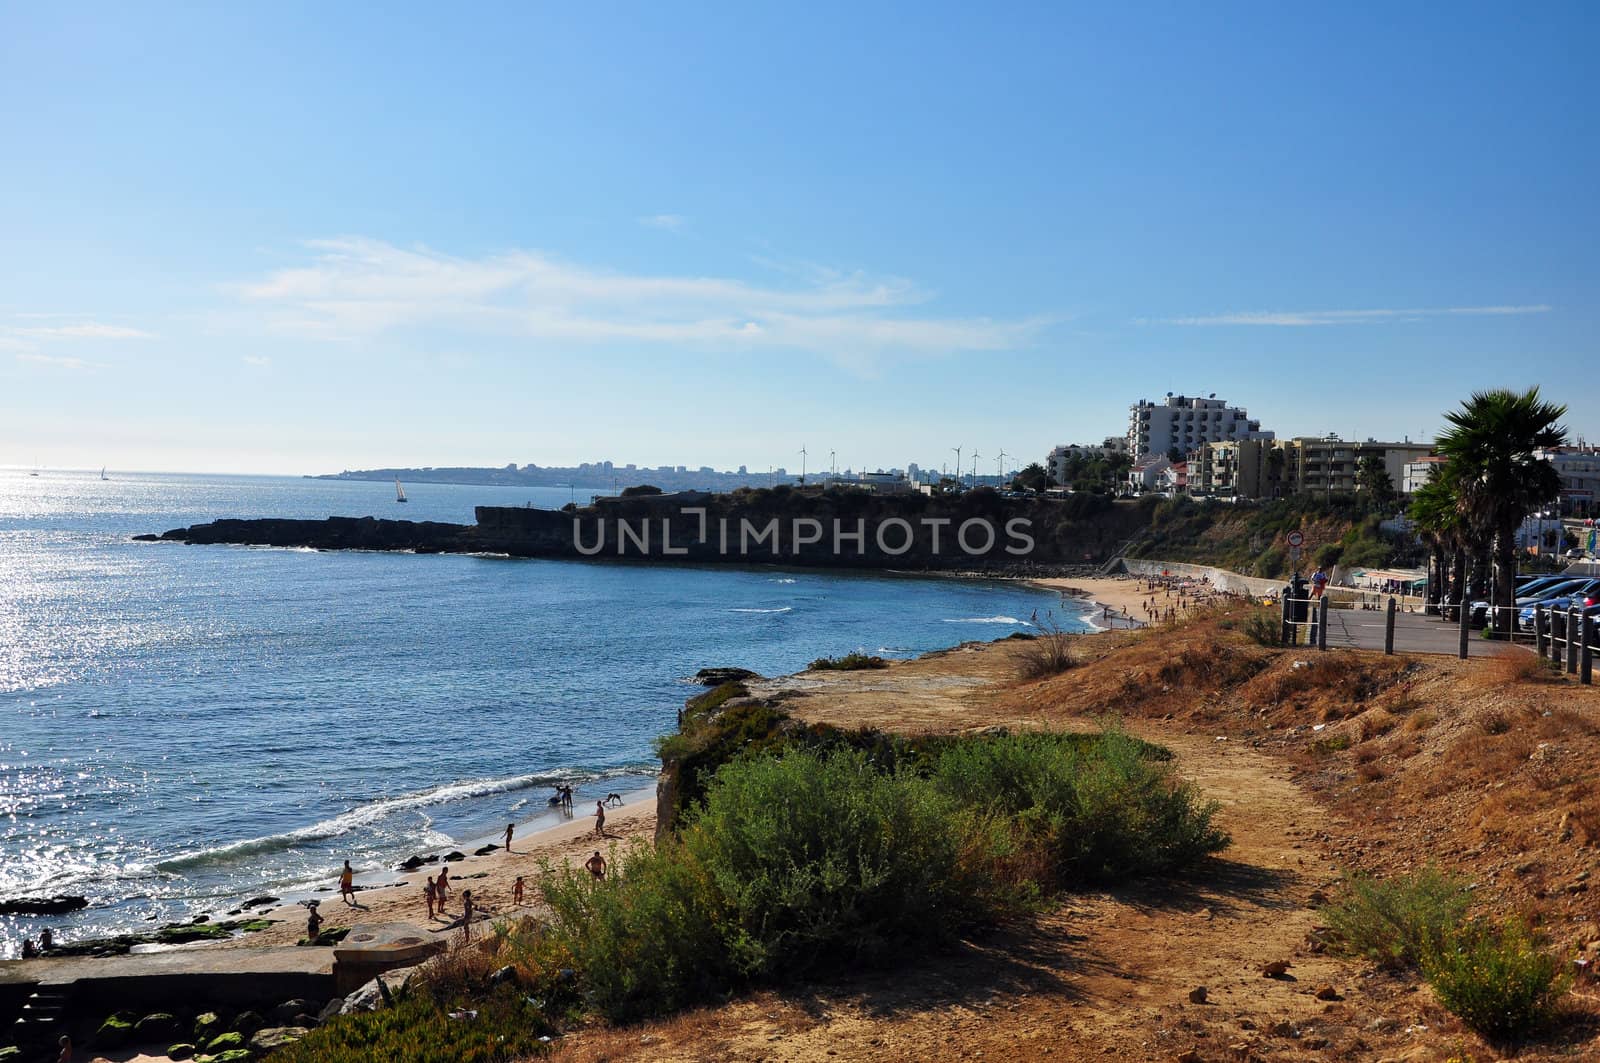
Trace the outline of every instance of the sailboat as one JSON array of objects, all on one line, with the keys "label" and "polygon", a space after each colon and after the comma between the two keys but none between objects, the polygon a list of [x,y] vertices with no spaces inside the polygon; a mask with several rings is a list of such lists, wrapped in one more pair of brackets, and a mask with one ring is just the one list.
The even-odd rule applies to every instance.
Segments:
[{"label": "sailboat", "polygon": [[102,467],[100,474],[100,480],[104,481],[108,480],[106,473],[106,468]]},{"label": "sailboat", "polygon": [[396,493],[397,494],[396,503],[406,503],[407,499],[398,477],[395,479]]}]

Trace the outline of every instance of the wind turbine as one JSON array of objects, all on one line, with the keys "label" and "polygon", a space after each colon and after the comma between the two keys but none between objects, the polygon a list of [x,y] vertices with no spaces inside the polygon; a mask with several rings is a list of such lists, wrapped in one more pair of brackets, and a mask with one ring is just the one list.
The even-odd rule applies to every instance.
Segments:
[{"label": "wind turbine", "polygon": [[956,477],[959,487],[962,471],[961,460],[962,446],[959,445],[951,449],[955,452],[957,458],[956,467]]},{"label": "wind turbine", "polygon": [[1002,449],[997,457],[997,487],[1003,486],[1003,464],[1004,460],[1008,455]]},{"label": "wind turbine", "polygon": [[802,471],[799,483],[804,486],[806,471],[806,462],[807,450],[803,445],[799,453],[802,458]]},{"label": "wind turbine", "polygon": [[977,450],[975,448],[971,455],[974,460],[973,475],[975,482],[977,478],[978,461],[980,456]]}]

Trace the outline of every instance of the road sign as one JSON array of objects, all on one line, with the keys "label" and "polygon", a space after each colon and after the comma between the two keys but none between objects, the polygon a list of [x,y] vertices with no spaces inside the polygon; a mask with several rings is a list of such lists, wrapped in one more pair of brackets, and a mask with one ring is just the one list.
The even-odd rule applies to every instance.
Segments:
[{"label": "road sign", "polygon": [[1287,543],[1291,548],[1298,549],[1303,545],[1304,539],[1303,534],[1297,530],[1289,533],[1287,537]]},{"label": "road sign", "polygon": [[1291,561],[1297,563],[1301,557],[1301,547],[1298,545],[1291,545],[1289,552],[1289,557]]}]

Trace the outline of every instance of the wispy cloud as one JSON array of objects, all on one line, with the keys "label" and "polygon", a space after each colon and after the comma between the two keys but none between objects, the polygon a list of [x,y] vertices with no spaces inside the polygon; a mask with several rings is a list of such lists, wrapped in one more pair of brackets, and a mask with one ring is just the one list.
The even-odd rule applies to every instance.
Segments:
[{"label": "wispy cloud", "polygon": [[1188,326],[1265,326],[1296,327],[1365,324],[1412,321],[1445,316],[1499,316],[1547,313],[1553,308],[1545,304],[1531,305],[1498,305],[1471,307],[1362,309],[1354,310],[1298,311],[1257,311],[1159,319],[1142,319],[1140,323],[1149,323]]},{"label": "wispy cloud", "polygon": [[333,339],[357,339],[405,328],[440,327],[532,341],[650,344],[711,348],[810,350],[848,365],[866,365],[885,355],[932,355],[1008,349],[1026,344],[1047,323],[1045,319],[1005,320],[942,317],[911,311],[931,298],[909,281],[854,272],[820,272],[786,287],[762,286],[722,277],[642,275],[580,266],[537,252],[520,250],[477,258],[451,256],[425,248],[403,249],[375,239],[348,237],[310,242],[313,262],[275,272],[236,289],[247,301],[268,309],[270,322],[282,331]]},{"label": "wispy cloud", "polygon": [[245,364],[256,367],[269,367],[272,363],[272,359],[266,356],[244,355],[241,359]]},{"label": "wispy cloud", "polygon": [[93,322],[83,322],[78,324],[59,326],[29,326],[9,330],[12,334],[26,338],[42,340],[85,339],[153,339],[155,335],[141,329]]},{"label": "wispy cloud", "polygon": [[667,213],[639,217],[639,224],[647,227],[671,231],[680,231],[688,225],[688,219],[683,215]]},{"label": "wispy cloud", "polygon": [[43,365],[73,371],[86,371],[105,367],[101,364],[74,357],[47,355],[31,352],[24,352],[16,354],[16,358],[19,362]]}]

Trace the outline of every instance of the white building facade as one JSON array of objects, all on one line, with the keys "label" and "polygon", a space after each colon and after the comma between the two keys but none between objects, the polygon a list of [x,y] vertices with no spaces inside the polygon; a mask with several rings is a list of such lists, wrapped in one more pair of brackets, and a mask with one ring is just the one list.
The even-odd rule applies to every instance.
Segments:
[{"label": "white building facade", "polygon": [[1166,454],[1175,447],[1184,456],[1206,443],[1245,439],[1272,439],[1274,433],[1261,431],[1259,422],[1250,419],[1245,409],[1232,407],[1213,395],[1203,398],[1169,394],[1162,402],[1139,401],[1131,406],[1126,438],[1128,451],[1135,459],[1152,454]]}]

